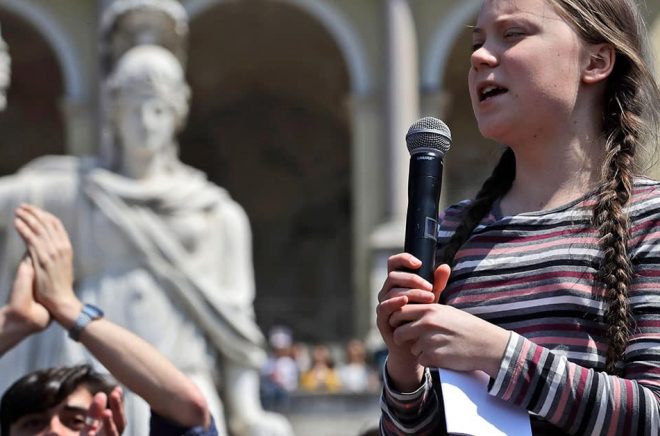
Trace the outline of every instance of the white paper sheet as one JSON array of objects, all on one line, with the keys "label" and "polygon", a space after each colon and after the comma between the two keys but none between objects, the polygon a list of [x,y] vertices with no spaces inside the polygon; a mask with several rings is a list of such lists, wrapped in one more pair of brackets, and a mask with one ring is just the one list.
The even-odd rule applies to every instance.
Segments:
[{"label": "white paper sheet", "polygon": [[441,369],[440,375],[448,433],[460,435],[489,436],[531,436],[531,425],[527,410],[509,404],[487,393],[488,375],[480,371],[468,372],[459,372]]}]

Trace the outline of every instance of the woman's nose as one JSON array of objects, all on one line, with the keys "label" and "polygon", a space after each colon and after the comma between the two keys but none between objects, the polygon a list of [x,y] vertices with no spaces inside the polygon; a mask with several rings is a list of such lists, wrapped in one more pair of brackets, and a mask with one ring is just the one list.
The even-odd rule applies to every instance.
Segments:
[{"label": "woman's nose", "polygon": [[484,43],[476,47],[471,56],[471,64],[473,68],[478,69],[485,67],[489,67],[491,68],[497,65],[499,61],[498,57],[494,48],[490,45]]}]

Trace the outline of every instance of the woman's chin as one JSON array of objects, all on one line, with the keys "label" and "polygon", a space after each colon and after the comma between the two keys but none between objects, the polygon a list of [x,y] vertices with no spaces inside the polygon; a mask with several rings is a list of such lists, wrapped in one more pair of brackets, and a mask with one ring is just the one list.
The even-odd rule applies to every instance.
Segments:
[{"label": "woman's chin", "polygon": [[507,129],[500,123],[479,123],[478,126],[481,135],[485,138],[500,143],[506,143],[506,136]]}]

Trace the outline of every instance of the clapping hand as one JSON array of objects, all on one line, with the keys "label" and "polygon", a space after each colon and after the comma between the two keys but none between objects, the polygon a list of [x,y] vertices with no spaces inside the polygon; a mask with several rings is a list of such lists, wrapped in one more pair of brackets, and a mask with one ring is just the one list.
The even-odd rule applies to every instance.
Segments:
[{"label": "clapping hand", "polygon": [[21,205],[16,211],[15,227],[25,242],[32,261],[36,277],[35,297],[37,302],[41,303],[60,324],[67,329],[71,327],[75,319],[80,312],[82,305],[73,291],[73,252],[69,238],[60,220],[52,214],[30,205]]}]

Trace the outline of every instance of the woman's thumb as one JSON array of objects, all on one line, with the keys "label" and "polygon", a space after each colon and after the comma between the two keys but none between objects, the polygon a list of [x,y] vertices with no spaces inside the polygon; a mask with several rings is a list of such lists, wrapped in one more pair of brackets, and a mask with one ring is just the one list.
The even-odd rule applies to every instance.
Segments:
[{"label": "woman's thumb", "polygon": [[435,302],[438,302],[441,294],[444,290],[446,286],[448,280],[451,273],[451,269],[448,264],[443,264],[438,266],[434,272],[434,279],[433,292],[435,296]]}]

